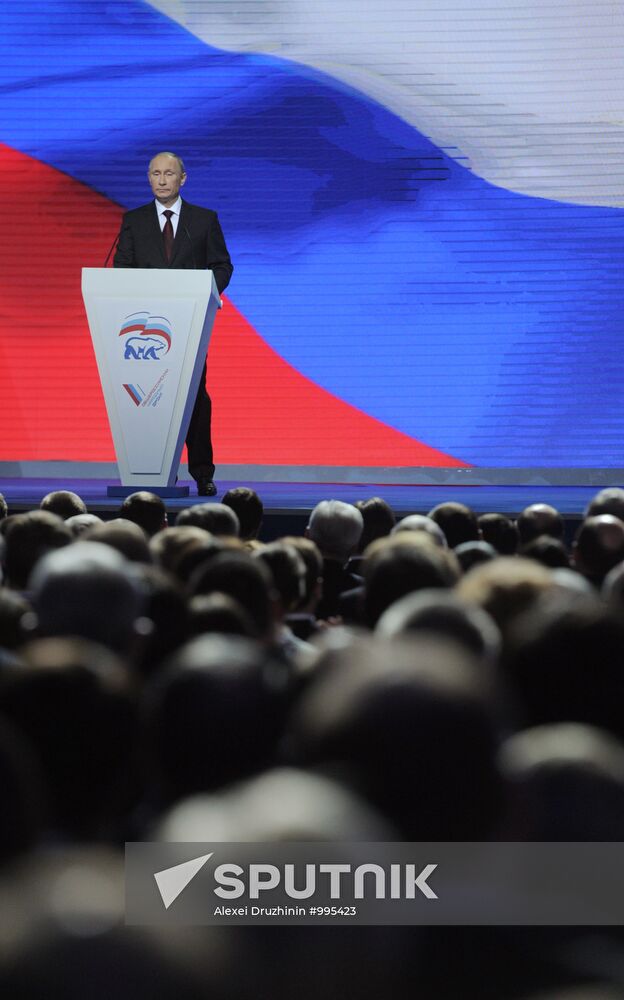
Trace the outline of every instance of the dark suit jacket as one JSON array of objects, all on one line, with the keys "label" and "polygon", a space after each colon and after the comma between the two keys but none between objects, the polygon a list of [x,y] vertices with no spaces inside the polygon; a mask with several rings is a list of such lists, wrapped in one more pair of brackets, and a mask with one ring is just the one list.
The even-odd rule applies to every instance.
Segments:
[{"label": "dark suit jacket", "polygon": [[179,269],[209,269],[213,271],[218,290],[222,292],[229,283],[233,268],[216,212],[183,201],[174,242],[171,261],[167,262],[164,250],[164,242],[154,201],[128,212],[123,217],[117,249],[113,261],[115,267]]}]

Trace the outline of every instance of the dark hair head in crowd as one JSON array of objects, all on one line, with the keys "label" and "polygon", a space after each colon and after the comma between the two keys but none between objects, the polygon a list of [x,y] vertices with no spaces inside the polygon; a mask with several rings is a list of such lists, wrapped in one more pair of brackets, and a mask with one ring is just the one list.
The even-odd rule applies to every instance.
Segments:
[{"label": "dark hair head in crowd", "polygon": [[478,517],[477,522],[484,541],[490,543],[500,555],[513,555],[517,552],[519,545],[519,534],[515,523],[507,516],[497,513],[488,513]]},{"label": "dark hair head in crowd", "polygon": [[120,508],[119,517],[134,523],[142,529],[148,537],[152,537],[167,526],[167,514],[165,505],[162,499],[155,494],[147,491],[138,491],[125,498]]},{"label": "dark hair head in crowd", "polygon": [[234,510],[230,507],[220,503],[200,503],[184,509],[176,517],[176,526],[193,526],[201,528],[216,536],[226,536],[239,537],[240,527],[238,518]]},{"label": "dark hair head in crowd", "polygon": [[377,622],[376,632],[381,636],[390,638],[407,633],[418,632],[431,632],[455,641],[462,645],[473,655],[495,662],[501,647],[500,632],[490,616],[483,609],[466,605],[452,592],[436,589],[409,594],[390,606]]},{"label": "dark hair head in crowd", "polygon": [[37,562],[47,553],[69,545],[74,537],[59,516],[46,511],[32,511],[27,513],[12,516],[6,533],[5,572],[8,585],[17,590],[26,590],[30,576]]},{"label": "dark hair head in crowd", "polygon": [[101,647],[75,639],[37,640],[22,650],[24,662],[13,669],[4,670],[0,676],[0,712],[32,746],[44,778],[50,829],[75,837],[110,834],[121,809],[128,806],[128,795],[135,791],[131,781],[137,733],[135,706],[125,668],[113,654]]},{"label": "dark hair head in crowd", "polygon": [[222,504],[232,509],[237,515],[240,528],[240,538],[245,541],[252,540],[257,538],[261,527],[264,509],[263,504],[258,495],[253,489],[246,487],[237,487],[227,491],[222,498]]},{"label": "dark hair head in crowd", "polygon": [[551,569],[570,567],[570,558],[562,541],[547,535],[541,535],[522,547],[521,554],[526,558],[531,559]]},{"label": "dark hair head in crowd", "polygon": [[624,560],[624,522],[613,515],[604,514],[587,518],[578,530],[574,543],[573,556],[576,568],[593,583],[600,586],[611,569]]},{"label": "dark hair head in crowd", "polygon": [[236,635],[252,639],[257,633],[257,629],[250,615],[237,600],[230,596],[219,592],[209,594],[200,594],[191,598],[188,605],[189,631],[189,639],[208,634]]},{"label": "dark hair head in crowd", "polygon": [[476,515],[469,507],[461,503],[453,502],[446,502],[438,505],[429,512],[428,516],[434,520],[443,530],[450,548],[454,548],[463,542],[479,540],[480,536]]},{"label": "dark hair head in crowd", "polygon": [[585,512],[585,517],[591,517],[603,514],[610,514],[624,521],[624,489],[617,487],[608,487],[599,491],[591,500]]},{"label": "dark hair head in crowd", "polygon": [[391,819],[410,840],[478,840],[490,834],[499,812],[499,781],[495,764],[497,743],[490,689],[482,667],[466,650],[449,641],[424,634],[416,639],[354,641],[346,648],[328,653],[301,699],[290,725],[285,745],[287,754],[298,764],[319,769],[345,780]]},{"label": "dark hair head in crowd", "polygon": [[0,587],[0,648],[8,650],[16,650],[26,639],[31,637],[28,625],[28,619],[32,617],[32,608],[30,602],[21,594],[6,588]]},{"label": "dark hair head in crowd", "polygon": [[499,759],[503,775],[507,783],[509,808],[508,832],[510,839],[543,842],[597,842],[622,841],[624,837],[624,746],[612,736],[594,727],[575,723],[564,722],[530,728],[511,736],[501,747]]},{"label": "dark hair head in crowd", "polygon": [[439,547],[422,532],[407,532],[374,542],[366,551],[364,611],[365,622],[370,628],[374,628],[381,615],[394,602],[408,593],[427,588],[451,588],[459,576],[459,566],[453,554]]},{"label": "dark hair head in crowd", "polygon": [[285,544],[294,547],[301,557],[305,566],[305,592],[298,609],[314,609],[320,597],[322,583],[323,561],[319,549],[311,539],[298,536],[285,536],[280,540]]},{"label": "dark hair head in crowd", "polygon": [[297,549],[282,541],[278,541],[265,545],[254,554],[254,558],[263,562],[268,568],[271,574],[274,587],[278,593],[282,616],[294,611],[301,603],[305,596],[306,588],[306,571],[305,564]]},{"label": "dark hair head in crowd", "polygon": [[188,637],[189,614],[185,591],[177,579],[158,566],[142,564],[133,566],[133,579],[138,583],[142,598],[142,614],[151,624],[137,645],[133,658],[133,665],[141,676],[146,677],[153,675],[159,668],[163,661],[184,644]]},{"label": "dark hair head in crowd", "polygon": [[56,514],[64,520],[76,515],[87,513],[87,508],[85,503],[79,495],[74,492],[66,490],[60,490],[49,493],[41,500],[40,509]]},{"label": "dark hair head in crowd", "polygon": [[454,551],[463,572],[466,573],[475,566],[490,562],[497,557],[497,553],[493,546],[489,543],[484,541],[473,541],[471,542],[465,542],[455,547]]},{"label": "dark hair head in crowd", "polygon": [[191,595],[208,594],[219,592],[230,596],[237,600],[249,615],[254,624],[256,638],[266,641],[272,641],[275,621],[274,614],[274,585],[270,571],[266,565],[245,552],[225,551],[216,555],[207,563],[197,568],[190,581],[189,586]]},{"label": "dark hair head in crowd", "polygon": [[379,538],[389,535],[396,523],[396,518],[389,504],[383,499],[379,497],[375,497],[356,502],[355,507],[362,513],[363,523],[363,529],[358,546],[358,551],[363,552],[370,543]]},{"label": "dark hair head in crowd", "polygon": [[158,787],[157,794],[164,802],[171,802],[200,791],[208,791],[261,770],[272,762],[281,733],[289,698],[289,679],[284,665],[272,661],[266,650],[256,643],[237,636],[202,636],[191,641],[174,655],[167,668],[155,681],[147,702],[146,733]]},{"label": "dark hair head in crowd", "polygon": [[5,519],[8,515],[8,505],[4,495],[0,493],[0,521]]},{"label": "dark hair head in crowd", "polygon": [[562,539],[564,529],[562,517],[556,509],[550,505],[541,503],[536,503],[525,508],[518,517],[516,524],[518,529],[521,545],[525,545],[542,535],[546,535],[558,539]]},{"label": "dark hair head in crowd", "polygon": [[528,726],[563,721],[582,722],[609,730],[624,738],[624,715],[621,708],[624,701],[624,620],[596,596],[557,592],[545,595],[524,615],[518,618],[509,634],[505,670],[522,713],[521,722]]},{"label": "dark hair head in crowd", "polygon": [[109,546],[121,554],[124,558],[133,563],[148,564],[152,563],[152,557],[145,532],[139,525],[120,517],[95,526],[83,535],[85,540]]}]

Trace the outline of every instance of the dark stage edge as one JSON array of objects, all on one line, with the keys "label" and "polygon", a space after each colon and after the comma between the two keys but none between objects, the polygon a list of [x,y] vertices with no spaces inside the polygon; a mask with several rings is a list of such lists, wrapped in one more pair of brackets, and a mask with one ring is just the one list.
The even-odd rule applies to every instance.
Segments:
[{"label": "dark stage edge", "polygon": [[[174,523],[176,513],[195,503],[218,502],[227,490],[236,486],[249,485],[256,489],[265,506],[264,538],[276,537],[284,533],[303,530],[305,520],[315,505],[323,499],[337,499],[352,502],[374,496],[383,496],[399,517],[411,513],[426,513],[438,503],[451,500],[465,503],[477,513],[497,512],[515,516],[530,503],[539,502],[551,504],[567,519],[578,522],[590,500],[600,488],[600,484],[590,486],[516,485],[483,486],[367,484],[284,482],[254,482],[216,478],[218,494],[211,501],[197,496],[194,482],[182,479],[178,485],[190,486],[190,496],[165,500],[170,522]],[[0,479],[0,491],[6,498],[11,514],[37,508],[42,498],[49,492],[60,489],[72,490],[83,498],[90,512],[107,519],[115,516],[122,502],[119,498],[106,496],[108,485],[118,485],[119,480],[87,478],[46,478],[4,477]]]}]

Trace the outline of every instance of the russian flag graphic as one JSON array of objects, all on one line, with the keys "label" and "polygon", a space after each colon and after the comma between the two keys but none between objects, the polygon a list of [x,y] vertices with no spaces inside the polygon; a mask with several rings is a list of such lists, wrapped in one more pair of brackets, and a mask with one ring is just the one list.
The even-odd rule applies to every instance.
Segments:
[{"label": "russian flag graphic", "polygon": [[[170,148],[184,157],[188,175],[184,198],[217,210],[236,269],[209,348],[208,383],[214,403],[214,437],[219,463],[463,467],[624,467],[624,365],[620,348],[624,310],[624,220],[610,156],[621,140],[617,113],[605,122],[596,117],[601,95],[588,88],[575,119],[570,99],[543,111],[527,80],[539,82],[551,101],[568,51],[531,56],[530,36],[513,29],[512,5],[502,2],[495,27],[469,28],[470,8],[458,1],[456,18],[429,2],[358,5],[348,2],[246,6],[246,16],[216,3],[25,1],[4,9],[0,67],[0,155],[6,184],[1,254],[0,405],[5,459],[112,460],[113,452],[80,295],[80,267],[102,266],[124,211],[151,200],[146,167],[153,153]],[[565,39],[583,52],[582,25],[570,22]],[[170,337],[162,318],[141,314],[121,334],[153,321]],[[481,41],[491,29],[501,51],[485,55]],[[509,89],[516,58],[525,69],[515,93]],[[620,48],[613,28],[605,44]]]}]

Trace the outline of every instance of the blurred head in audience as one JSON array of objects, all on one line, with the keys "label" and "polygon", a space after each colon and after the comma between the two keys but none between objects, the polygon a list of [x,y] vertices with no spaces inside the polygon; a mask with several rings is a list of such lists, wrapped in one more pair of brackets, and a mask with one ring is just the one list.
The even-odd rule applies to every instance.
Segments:
[{"label": "blurred head in audience", "polygon": [[215,633],[225,635],[236,635],[251,639],[256,635],[257,629],[250,615],[237,600],[230,596],[217,592],[206,595],[202,594],[192,597],[188,605],[189,628],[189,638]]},{"label": "blurred head in audience", "polygon": [[476,840],[487,837],[499,815],[500,792],[495,760],[497,743],[490,689],[482,667],[466,650],[447,640],[424,634],[415,639],[353,641],[348,647],[327,653],[303,695],[289,725],[285,747],[287,755],[299,766],[313,767],[349,783],[397,826],[403,836],[416,840]]},{"label": "blurred head in audience", "polygon": [[356,502],[355,507],[362,513],[363,523],[363,530],[358,545],[358,551],[363,552],[370,543],[378,538],[384,537],[390,534],[396,522],[395,515],[387,502],[380,497],[375,497]]},{"label": "blurred head in audience", "polygon": [[517,557],[498,557],[500,558],[473,568],[458,582],[457,591],[460,598],[466,602],[481,607],[489,613],[501,630],[504,637],[515,618],[533,606],[542,594],[554,587],[552,575],[547,569],[530,560]]},{"label": "blurred head in audience", "polygon": [[179,803],[163,818],[158,831],[159,839],[172,842],[203,840],[218,842],[379,841],[394,839],[392,826],[366,802],[349,789],[326,776],[292,768],[280,767],[240,782],[212,795],[196,795]]},{"label": "blurred head in audience", "polygon": [[8,515],[8,505],[4,495],[0,493],[0,521],[4,520]]},{"label": "blurred head in audience", "polygon": [[509,738],[501,748],[499,760],[508,787],[510,839],[559,842],[620,841],[624,839],[624,746],[610,735],[593,727],[572,723],[560,723],[527,729]]},{"label": "blurred head in audience", "polygon": [[203,544],[212,537],[202,529],[191,526],[176,526],[159,532],[149,540],[149,546],[154,560],[160,567],[169,572],[174,573],[176,565],[182,553],[192,544]]},{"label": "blurred head in audience", "polygon": [[212,635],[194,639],[175,654],[167,668],[155,681],[146,704],[146,738],[157,786],[156,793],[160,801],[171,802],[200,791],[209,791],[260,771],[272,763],[282,729],[289,697],[288,678],[283,665],[272,661],[263,647],[241,637]]},{"label": "blurred head in audience", "polygon": [[46,511],[34,511],[12,516],[6,535],[5,562],[6,583],[15,590],[25,590],[34,567],[41,558],[48,553],[69,545],[74,537],[59,516]]},{"label": "blurred head in audience", "polygon": [[261,527],[264,509],[263,504],[258,495],[253,489],[246,487],[237,487],[227,491],[222,498],[222,504],[232,509],[238,517],[240,529],[240,538],[246,542],[257,538]]},{"label": "blurred head in audience", "polygon": [[610,514],[624,521],[624,489],[617,487],[608,487],[599,491],[591,500],[585,512],[585,517],[592,517],[604,514]]},{"label": "blurred head in audience", "polygon": [[543,534],[558,539],[563,538],[563,521],[558,511],[548,504],[538,503],[527,506],[521,513],[516,521],[521,545],[526,545]]},{"label": "blurred head in audience", "polygon": [[167,514],[165,504],[159,496],[147,491],[138,491],[125,498],[120,508],[119,516],[141,527],[146,535],[151,538],[160,531],[167,527]]},{"label": "blurred head in audience", "polygon": [[455,502],[446,502],[438,505],[431,510],[428,515],[443,529],[449,548],[453,548],[464,542],[480,540],[480,535],[476,515],[468,506]]},{"label": "blurred head in audience", "polygon": [[624,560],[624,522],[613,515],[604,514],[587,518],[577,532],[573,550],[573,558],[576,568],[588,579],[597,586],[601,586],[604,579],[612,568]]},{"label": "blurred head in audience", "polygon": [[183,588],[176,578],[157,566],[141,564],[133,566],[133,577],[139,585],[142,597],[142,614],[151,622],[151,627],[142,638],[133,657],[133,665],[141,676],[146,677],[150,676],[158,670],[165,659],[184,644],[188,637],[189,617],[186,595]]},{"label": "blurred head in audience", "polygon": [[30,615],[32,611],[31,603],[22,595],[7,588],[0,588],[0,648],[8,650],[16,650],[30,635],[30,630],[27,625],[26,616]]},{"label": "blurred head in audience", "polygon": [[31,581],[33,606],[38,620],[38,631],[41,636],[79,636],[102,644],[119,653],[130,653],[141,629],[145,600],[139,581],[126,560],[114,548],[94,542],[79,540],[67,548],[48,554],[37,566]]},{"label": "blurred head in audience", "polygon": [[85,540],[109,546],[118,552],[130,562],[149,565],[152,561],[152,556],[144,530],[130,521],[120,517],[95,526],[83,536]]},{"label": "blurred head in audience", "polygon": [[624,620],[594,595],[589,596],[558,590],[550,595],[545,595],[524,615],[516,620],[514,627],[510,632],[505,661],[505,670],[522,713],[521,720],[528,726],[563,721],[582,722],[607,729],[620,737],[624,736],[624,716],[620,707],[624,701]]},{"label": "blurred head in audience", "polygon": [[96,515],[91,513],[75,514],[65,521],[66,526],[70,529],[74,538],[80,537],[90,529],[102,523],[102,519]]},{"label": "blurred head in audience", "polygon": [[490,616],[480,608],[468,606],[459,599],[455,593],[442,590],[424,590],[403,597],[387,609],[377,623],[376,632],[383,637],[390,638],[407,633],[418,632],[432,632],[455,641],[463,646],[472,654],[494,662],[500,651],[500,632]]},{"label": "blurred head in audience", "polygon": [[483,541],[474,541],[470,542],[465,542],[455,547],[454,551],[463,572],[467,572],[475,566],[490,562],[498,556],[497,552],[490,543]]},{"label": "blurred head in audience", "polygon": [[40,509],[56,514],[64,520],[79,514],[84,514],[88,511],[86,505],[80,496],[74,492],[65,490],[59,490],[47,494],[42,500],[40,504]]},{"label": "blurred head in audience", "polygon": [[3,671],[0,677],[0,712],[33,747],[42,774],[47,803],[49,829],[76,838],[111,834],[113,822],[128,803],[135,750],[136,730],[136,711],[125,668],[113,654],[100,646],[73,639],[36,640],[22,650],[23,662],[19,667]]},{"label": "blurred head in audience", "polygon": [[[2,792],[2,807],[0,811],[0,872],[7,863],[28,852],[35,844],[41,832],[44,812],[43,798],[43,774],[34,751],[25,737],[3,715],[0,719],[0,788]],[[2,683],[2,674],[0,674],[0,687]]]},{"label": "blurred head in audience", "polygon": [[215,536],[224,536],[239,537],[240,531],[239,520],[234,510],[230,507],[220,503],[200,503],[184,509],[177,515],[176,526],[193,526],[201,528]]},{"label": "blurred head in audience", "polygon": [[279,613],[282,618],[300,606],[305,596],[306,590],[306,569],[305,564],[297,549],[282,540],[265,545],[254,554],[254,558],[259,560],[267,566],[271,574],[275,591],[277,592]]},{"label": "blurred head in audience", "polygon": [[299,536],[286,536],[281,539],[282,542],[295,548],[303,560],[305,567],[305,590],[301,601],[296,610],[302,612],[313,612],[321,596],[323,561],[319,550],[315,543],[310,539]]},{"label": "blurred head in audience", "polygon": [[276,594],[272,577],[270,571],[266,565],[245,552],[225,551],[216,555],[208,562],[198,567],[190,580],[189,589],[191,595],[210,594],[217,592],[228,595],[238,601],[252,620],[256,638],[265,642],[272,642],[274,636],[275,620],[274,602]]},{"label": "blurred head in audience", "polygon": [[552,569],[570,567],[570,559],[562,541],[547,535],[541,535],[523,547],[521,551],[523,557],[534,560],[542,565]]},{"label": "blurred head in audience", "polygon": [[364,620],[368,627],[373,628],[385,610],[406,594],[427,588],[451,588],[459,576],[459,566],[453,554],[430,541],[427,534],[420,532],[404,532],[387,539],[381,539],[373,543],[366,551],[365,572]]},{"label": "blurred head in audience", "polygon": [[405,532],[424,532],[438,545],[444,548],[449,547],[443,529],[431,517],[419,514],[413,514],[405,517],[393,528],[392,533],[394,535]]},{"label": "blurred head in audience", "polygon": [[324,559],[332,559],[344,564],[349,557],[356,551],[363,531],[364,521],[361,512],[353,505],[337,500],[323,500],[313,509],[305,534],[316,544]]},{"label": "blurred head in audience", "polygon": [[505,515],[496,513],[488,513],[478,517],[478,525],[484,541],[490,543],[500,555],[514,555],[517,551],[519,544],[519,537],[518,530],[514,522]]}]

